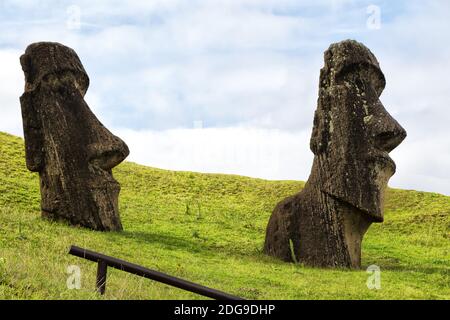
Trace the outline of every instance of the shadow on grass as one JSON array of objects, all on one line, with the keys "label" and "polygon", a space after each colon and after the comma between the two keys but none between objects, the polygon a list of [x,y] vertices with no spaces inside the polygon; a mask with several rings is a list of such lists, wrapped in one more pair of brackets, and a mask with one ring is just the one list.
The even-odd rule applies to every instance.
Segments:
[{"label": "shadow on grass", "polygon": [[[380,267],[381,272],[385,271],[402,272],[416,272],[426,274],[434,274],[438,273],[443,274],[450,275],[450,270],[449,268],[444,266],[440,267],[435,267],[427,265],[426,266],[416,265],[411,265],[397,264],[399,265],[391,264],[385,265],[381,263],[377,265]],[[370,265],[366,265],[362,266],[361,270],[366,270],[369,266]]]},{"label": "shadow on grass", "polygon": [[[256,259],[262,262],[279,264],[278,263],[284,264],[285,263],[264,255],[260,250],[239,250],[231,244],[219,247],[211,243],[198,238],[189,239],[175,236],[170,234],[154,233],[146,231],[124,231],[116,234],[117,242],[124,238],[135,241],[144,245],[154,244],[167,250],[187,252],[195,254],[201,254],[202,256],[215,257],[226,255],[227,256],[232,256],[236,258],[247,258]],[[449,275],[450,270],[445,266],[415,265],[406,265],[399,259],[393,258],[386,261],[381,261],[377,264],[382,271],[405,272],[417,272],[427,274],[433,274],[437,273]],[[365,263],[361,268],[360,271],[365,271],[370,264]],[[340,271],[359,271],[354,270],[340,269]]]},{"label": "shadow on grass", "polygon": [[245,251],[237,249],[231,245],[223,246],[218,246],[211,243],[200,238],[196,238],[188,239],[167,234],[138,231],[123,231],[115,234],[119,242],[121,238],[126,238],[146,245],[151,244],[155,244],[158,246],[172,251],[175,250],[192,253],[199,254],[203,256],[208,256],[215,257],[224,255],[233,256],[237,258],[248,257],[252,257],[254,258],[262,256],[257,250],[251,251]]},{"label": "shadow on grass", "polygon": [[[155,245],[156,247],[172,251],[178,251],[193,254],[198,254],[204,257],[219,258],[224,256],[238,258],[248,258],[260,261],[266,263],[284,264],[285,263],[264,255],[260,250],[246,250],[237,248],[231,243],[220,247],[209,241],[199,238],[192,237],[192,239],[163,233],[159,231],[154,233],[147,231],[126,231],[114,233],[114,237],[109,238],[109,241],[120,243],[123,242],[124,238],[143,246]],[[426,274],[440,274],[449,275],[450,271],[445,265],[440,266],[420,265],[407,265],[399,259],[394,258],[384,259],[375,264],[381,268],[381,271],[404,272],[416,272]],[[335,271],[365,271],[371,263],[365,262],[359,270],[335,269]],[[323,270],[331,270],[326,268]]]},{"label": "shadow on grass", "polygon": [[195,252],[201,252],[206,251],[204,245],[199,243],[193,239],[192,241],[179,237],[174,236],[169,234],[155,233],[139,231],[123,231],[117,234],[118,237],[124,237],[128,239],[136,241],[140,243],[151,244],[156,244],[170,250],[187,250]]}]

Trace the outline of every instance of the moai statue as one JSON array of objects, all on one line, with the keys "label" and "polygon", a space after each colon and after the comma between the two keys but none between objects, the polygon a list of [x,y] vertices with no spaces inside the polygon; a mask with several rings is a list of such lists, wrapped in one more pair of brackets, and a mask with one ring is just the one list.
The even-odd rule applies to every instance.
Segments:
[{"label": "moai statue", "polygon": [[299,193],[283,200],[275,208],[267,226],[264,250],[266,254],[288,261],[297,261],[311,266],[361,268],[361,241],[371,223],[383,221],[384,193],[389,179],[395,172],[395,164],[388,154],[402,142],[406,136],[406,132],[391,116],[380,102],[379,98],[385,86],[385,78],[375,57],[369,49],[356,41],[348,40],[330,46],[325,53],[325,64],[320,74],[318,106],[315,115],[310,147],[315,156],[310,176],[303,190]]},{"label": "moai statue", "polygon": [[40,181],[42,217],[65,221],[71,224],[104,231],[115,231],[122,230],[118,209],[118,198],[120,187],[112,175],[111,169],[123,161],[130,154],[127,145],[104,127],[92,112],[84,99],[89,83],[89,79],[75,51],[58,43],[41,42],[30,45],[20,59],[25,76],[25,92],[20,98],[22,113],[26,153],[26,164],[30,171],[39,172]]}]

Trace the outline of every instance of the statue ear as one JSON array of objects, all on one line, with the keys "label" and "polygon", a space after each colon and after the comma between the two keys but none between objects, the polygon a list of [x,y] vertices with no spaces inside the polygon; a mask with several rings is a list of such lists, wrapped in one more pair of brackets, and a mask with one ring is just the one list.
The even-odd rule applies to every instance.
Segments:
[{"label": "statue ear", "polygon": [[33,92],[25,92],[20,98],[22,114],[25,143],[25,149],[26,163],[27,167],[30,171],[37,172],[41,171],[44,165],[44,148],[40,117],[35,108],[33,102]]},{"label": "statue ear", "polygon": [[313,128],[312,135],[310,141],[310,148],[313,153],[317,155],[325,151],[327,147],[330,136],[329,127],[329,110],[326,109],[330,107],[330,102],[328,98],[329,96],[326,91],[322,89],[319,94],[318,106],[315,112]]}]

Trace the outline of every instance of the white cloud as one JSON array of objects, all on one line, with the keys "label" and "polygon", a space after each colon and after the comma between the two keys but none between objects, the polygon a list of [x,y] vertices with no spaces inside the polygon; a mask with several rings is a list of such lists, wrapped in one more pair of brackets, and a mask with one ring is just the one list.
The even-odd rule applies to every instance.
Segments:
[{"label": "white cloud", "polygon": [[392,152],[392,157],[395,161],[397,165],[397,171],[390,181],[391,185],[401,188],[436,192],[448,195],[450,195],[450,170],[449,172],[450,157],[448,135],[436,135],[433,139],[428,138],[405,140],[405,142]]},{"label": "white cloud", "polygon": [[19,98],[23,92],[24,82],[24,78],[20,64],[19,59],[21,53],[15,50],[0,50],[0,114],[1,112],[0,121],[0,130],[9,132],[15,134],[22,135],[21,112]]},{"label": "white cloud", "polygon": [[[228,128],[174,129],[162,131],[139,131],[127,129],[118,129],[113,132],[125,140],[130,148],[131,154],[127,160],[154,167],[175,170],[236,174],[275,180],[306,180],[311,170],[313,155],[309,148],[310,130],[296,131],[286,131],[246,127],[230,127]],[[408,145],[402,145],[391,154],[397,165],[397,171],[388,184],[392,187],[439,192],[450,196],[450,174],[445,169],[450,161],[450,154],[444,153],[437,157],[425,157],[435,151],[435,145],[426,140],[422,140]],[[437,139],[436,144],[443,145],[447,139]]]},{"label": "white cloud", "polygon": [[236,174],[269,179],[305,179],[309,173],[313,157],[308,148],[310,131],[290,132],[271,129],[264,129],[244,127],[231,127],[228,128],[173,129],[164,131],[138,131],[127,129],[120,129],[113,132],[125,140],[129,146],[131,152],[128,160],[155,167],[178,170]]}]

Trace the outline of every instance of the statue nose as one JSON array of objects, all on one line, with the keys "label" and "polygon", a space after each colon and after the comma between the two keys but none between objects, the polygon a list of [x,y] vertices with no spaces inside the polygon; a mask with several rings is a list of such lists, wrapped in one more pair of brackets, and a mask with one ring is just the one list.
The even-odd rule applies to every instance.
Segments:
[{"label": "statue nose", "polygon": [[89,162],[105,170],[109,170],[113,168],[123,161],[129,154],[129,149],[125,142],[119,138],[111,134],[111,137],[108,137],[107,141],[103,141],[99,143],[95,143],[88,146],[89,152]]},{"label": "statue nose", "polygon": [[384,110],[378,118],[376,123],[375,138],[375,143],[377,148],[386,152],[390,152],[394,149],[406,138],[407,134],[405,130],[388,112]]}]

